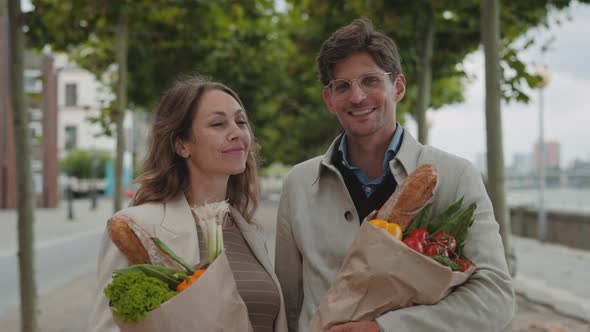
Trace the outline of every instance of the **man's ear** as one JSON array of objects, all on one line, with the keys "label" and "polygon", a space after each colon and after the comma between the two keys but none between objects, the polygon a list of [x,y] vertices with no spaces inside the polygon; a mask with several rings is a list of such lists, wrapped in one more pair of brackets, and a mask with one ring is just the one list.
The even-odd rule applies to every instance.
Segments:
[{"label": "man's ear", "polygon": [[406,89],[406,79],[404,75],[400,73],[396,79],[394,83],[395,95],[395,101],[398,102],[402,100],[405,95]]},{"label": "man's ear", "polygon": [[177,154],[183,158],[187,158],[189,155],[188,151],[187,150],[185,147],[184,143],[181,138],[177,138],[175,144],[175,150],[176,154]]},{"label": "man's ear", "polygon": [[325,88],[323,90],[322,96],[327,107],[330,112],[335,114],[335,111],[333,111],[333,104],[331,98],[331,93],[329,89]]}]

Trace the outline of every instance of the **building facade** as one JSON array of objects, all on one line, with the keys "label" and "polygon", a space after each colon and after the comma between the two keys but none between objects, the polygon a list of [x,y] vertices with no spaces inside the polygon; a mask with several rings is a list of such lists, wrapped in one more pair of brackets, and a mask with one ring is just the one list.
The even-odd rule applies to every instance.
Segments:
[{"label": "building facade", "polygon": [[[56,60],[56,66],[58,74],[58,92],[57,96],[59,112],[57,145],[58,149],[58,158],[61,160],[74,150],[81,150],[92,153],[101,152],[110,154],[113,161],[116,153],[116,138],[104,135],[104,128],[93,119],[98,119],[103,111],[115,97],[113,93],[91,73],[68,61],[66,55],[57,55]],[[124,170],[123,179],[123,187],[131,185],[133,173],[133,158],[137,143],[137,130],[142,122],[142,117],[137,114],[127,111],[124,118],[125,150],[123,157]],[[67,186],[77,194],[88,194],[91,186],[108,195],[114,194],[114,181],[112,169],[112,165],[107,165],[106,178],[92,179],[78,179],[62,174],[60,184],[63,191]]]},{"label": "building facade", "polygon": [[[544,168],[553,168],[558,169],[560,166],[560,146],[559,142],[551,141],[546,141],[544,144],[544,156],[545,154],[544,163]],[[534,150],[535,168],[538,169],[540,168],[542,157],[542,153],[541,148],[538,142],[534,146]]]}]

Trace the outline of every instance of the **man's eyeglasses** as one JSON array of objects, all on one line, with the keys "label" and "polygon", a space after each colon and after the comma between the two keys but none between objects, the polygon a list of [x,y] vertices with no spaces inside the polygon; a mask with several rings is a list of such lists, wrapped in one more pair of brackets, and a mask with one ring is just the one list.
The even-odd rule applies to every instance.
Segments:
[{"label": "man's eyeglasses", "polygon": [[336,79],[331,81],[325,88],[330,90],[333,98],[338,99],[344,99],[349,97],[352,89],[352,84],[356,81],[360,88],[366,93],[375,93],[383,90],[385,85],[385,79],[387,76],[392,74],[392,72],[386,72],[382,73],[378,72],[368,72],[351,81],[346,79]]}]

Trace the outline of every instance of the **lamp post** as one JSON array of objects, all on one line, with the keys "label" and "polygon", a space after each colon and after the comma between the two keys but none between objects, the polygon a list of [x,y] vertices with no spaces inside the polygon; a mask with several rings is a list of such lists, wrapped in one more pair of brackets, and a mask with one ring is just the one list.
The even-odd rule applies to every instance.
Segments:
[{"label": "lamp post", "polygon": [[537,86],[539,90],[539,151],[540,155],[539,168],[539,195],[538,218],[538,237],[541,242],[546,241],[547,225],[547,221],[544,203],[545,175],[545,169],[546,151],[544,139],[544,90],[549,82],[549,73],[546,66],[537,68],[536,73],[541,79]]},{"label": "lamp post", "polygon": [[96,177],[97,177],[96,173],[98,161],[95,147],[93,146],[91,150],[91,169],[90,186],[91,210],[96,210],[97,204],[97,188]]}]

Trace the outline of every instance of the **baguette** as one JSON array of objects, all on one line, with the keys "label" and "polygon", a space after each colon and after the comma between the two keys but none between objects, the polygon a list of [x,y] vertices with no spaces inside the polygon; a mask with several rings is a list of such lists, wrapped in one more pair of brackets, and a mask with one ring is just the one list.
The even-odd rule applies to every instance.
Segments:
[{"label": "baguette", "polygon": [[153,264],[173,268],[180,270],[184,270],[183,266],[174,260],[155,244],[150,235],[138,225],[129,217],[122,215],[115,215],[109,219],[107,225],[108,231],[112,241],[117,247],[128,259],[129,265],[144,264]]},{"label": "baguette", "polygon": [[426,206],[433,196],[438,184],[438,172],[435,166],[431,164],[423,164],[408,176],[398,187],[377,213],[376,219],[381,219],[399,224],[403,231],[405,230],[420,210]]}]

